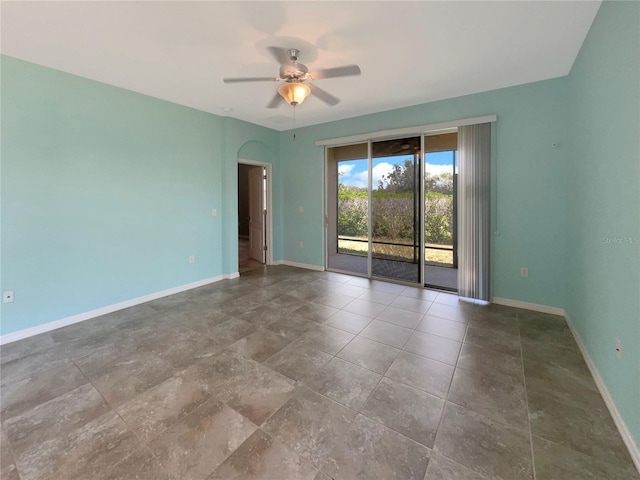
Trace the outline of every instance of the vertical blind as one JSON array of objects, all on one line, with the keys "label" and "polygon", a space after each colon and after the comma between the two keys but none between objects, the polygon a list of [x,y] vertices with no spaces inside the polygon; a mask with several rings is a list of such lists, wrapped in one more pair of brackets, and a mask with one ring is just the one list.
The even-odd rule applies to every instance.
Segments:
[{"label": "vertical blind", "polygon": [[458,255],[458,286],[459,296],[489,301],[490,291],[489,286],[490,198],[491,148],[491,122],[474,125],[459,127],[458,132],[459,165],[458,184],[458,230],[459,234]]}]

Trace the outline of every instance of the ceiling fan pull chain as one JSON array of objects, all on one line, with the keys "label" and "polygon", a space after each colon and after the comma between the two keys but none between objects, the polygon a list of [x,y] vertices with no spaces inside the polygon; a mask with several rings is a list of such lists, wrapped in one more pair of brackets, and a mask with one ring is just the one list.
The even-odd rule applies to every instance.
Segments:
[{"label": "ceiling fan pull chain", "polygon": [[292,141],[295,142],[296,140],[296,132],[295,134],[296,126],[296,106],[294,103],[293,108],[293,137]]}]

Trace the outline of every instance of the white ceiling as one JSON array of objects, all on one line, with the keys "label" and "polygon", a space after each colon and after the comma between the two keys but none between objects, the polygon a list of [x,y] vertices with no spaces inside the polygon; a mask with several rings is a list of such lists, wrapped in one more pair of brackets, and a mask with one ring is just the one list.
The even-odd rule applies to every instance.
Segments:
[{"label": "white ceiling", "polygon": [[567,75],[600,5],[601,1],[476,1],[350,2],[336,1],[254,2],[232,1],[170,2],[154,1],[132,2],[1,2],[1,50],[4,54],[219,115],[227,115],[279,130],[292,129],[292,107],[284,104],[276,110],[266,108],[279,83],[223,84],[222,77],[253,76],[277,76],[279,67],[266,51],[268,45],[301,49],[300,61],[314,70],[356,63],[362,68],[362,76],[317,80],[317,85],[343,100],[332,108],[312,96],[296,109],[297,126],[309,125]]}]

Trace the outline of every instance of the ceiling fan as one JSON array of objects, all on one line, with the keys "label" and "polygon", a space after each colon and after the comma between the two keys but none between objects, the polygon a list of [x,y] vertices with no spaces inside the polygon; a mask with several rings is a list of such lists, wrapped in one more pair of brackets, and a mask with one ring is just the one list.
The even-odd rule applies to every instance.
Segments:
[{"label": "ceiling fan", "polygon": [[256,77],[224,78],[223,83],[260,82],[277,81],[282,83],[274,97],[266,107],[271,108],[277,107],[283,99],[291,105],[295,106],[303,102],[307,96],[313,95],[331,106],[338,104],[340,100],[331,94],[309,82],[322,79],[349,76],[360,75],[361,71],[358,65],[350,65],[309,72],[308,67],[298,61],[300,51],[294,48],[288,49],[273,46],[266,48],[274,58],[280,64],[279,77]]}]

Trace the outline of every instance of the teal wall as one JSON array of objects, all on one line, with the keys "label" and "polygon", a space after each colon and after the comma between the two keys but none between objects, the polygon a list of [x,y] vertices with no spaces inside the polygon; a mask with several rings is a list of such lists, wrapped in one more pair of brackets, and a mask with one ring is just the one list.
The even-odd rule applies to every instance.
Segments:
[{"label": "teal wall", "polygon": [[[292,132],[283,132],[280,139],[282,184],[288,188],[277,192],[283,208],[283,224],[278,243],[283,249],[279,252],[286,260],[323,266],[323,176],[324,148],[314,144],[318,140],[487,115],[497,114],[497,140],[494,165],[497,183],[493,185],[492,194],[497,205],[493,228],[500,233],[492,237],[493,296],[562,308],[565,294],[566,174],[566,77],[365,116],[299,129],[296,133],[296,141],[292,142]],[[529,266],[529,278],[520,277],[520,266]],[[552,149],[552,143],[558,143],[561,148]],[[304,206],[304,213],[299,213],[298,206]],[[304,249],[298,247],[298,241],[303,241]]]},{"label": "teal wall", "polygon": [[[232,119],[219,117],[4,56],[2,62],[2,127],[1,164],[2,264],[0,291],[15,290],[15,302],[2,305],[2,335],[181,285],[237,271],[237,245],[236,188],[238,150],[249,141],[263,146],[252,150],[259,157],[261,151],[277,152],[279,137],[276,131]],[[190,255],[196,256],[194,265],[187,262]],[[211,208],[217,208],[218,216],[212,217]]]},{"label": "teal wall", "polygon": [[[603,2],[569,76],[569,119],[568,234],[567,238],[568,282],[566,309],[636,442],[640,442],[640,2]],[[623,359],[617,360],[614,350],[617,337],[623,341]]]}]

